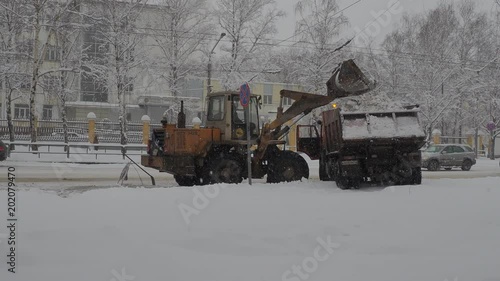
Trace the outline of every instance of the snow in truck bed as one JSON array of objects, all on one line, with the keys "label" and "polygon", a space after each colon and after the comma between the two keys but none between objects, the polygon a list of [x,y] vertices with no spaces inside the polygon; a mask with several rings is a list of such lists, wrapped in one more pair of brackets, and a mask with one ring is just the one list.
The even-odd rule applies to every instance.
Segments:
[{"label": "snow in truck bed", "polygon": [[420,137],[424,137],[425,134],[420,125],[417,116],[397,116],[395,122],[392,117],[388,116],[377,117],[373,115],[369,115],[369,121],[365,118],[352,118],[355,116],[350,116],[344,119],[343,126],[343,139],[384,138],[389,138]]}]

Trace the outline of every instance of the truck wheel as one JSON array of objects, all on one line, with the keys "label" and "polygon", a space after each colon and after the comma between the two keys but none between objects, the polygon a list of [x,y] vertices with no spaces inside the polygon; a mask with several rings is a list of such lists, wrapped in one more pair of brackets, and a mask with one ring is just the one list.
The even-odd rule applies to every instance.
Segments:
[{"label": "truck wheel", "polygon": [[347,178],[341,177],[337,177],[336,183],[337,187],[343,190],[349,189],[349,180]]},{"label": "truck wheel", "polygon": [[343,190],[354,188],[358,188],[359,186],[359,181],[353,178],[346,177],[342,175],[342,170],[339,162],[337,158],[337,161],[334,161],[332,165],[333,170],[335,177],[334,181],[335,180],[337,187]]},{"label": "truck wheel", "polygon": [[352,189],[359,189],[361,180],[356,178],[351,178],[339,177],[337,181],[336,180],[337,187],[343,190]]},{"label": "truck wheel", "polygon": [[421,169],[419,166],[418,168],[414,168],[412,173],[411,182],[412,184],[419,185],[422,183],[422,174]]},{"label": "truck wheel", "polygon": [[327,166],[325,162],[327,160],[325,160],[323,155],[321,155],[319,162],[319,176],[321,181],[329,181],[330,179],[327,173]]},{"label": "truck wheel", "polygon": [[431,171],[438,171],[440,168],[439,162],[436,160],[431,160],[428,165],[428,170]]},{"label": "truck wheel", "polygon": [[461,168],[464,171],[468,171],[470,170],[472,166],[472,162],[468,159],[464,160],[464,161]]},{"label": "truck wheel", "polygon": [[238,183],[242,183],[242,168],[239,162],[235,159],[230,157],[231,158],[218,158],[211,161],[211,168],[210,173],[211,181],[215,183],[231,183],[229,184]]},{"label": "truck wheel", "polygon": [[269,163],[267,177],[267,182],[270,183],[288,182],[301,180],[303,178],[309,178],[309,168],[307,162],[301,156],[294,152],[290,151],[283,151],[278,154],[276,158],[269,160]]},{"label": "truck wheel", "polygon": [[179,185],[180,186],[194,186],[197,182],[197,178],[195,177],[190,176],[174,175],[174,178]]}]

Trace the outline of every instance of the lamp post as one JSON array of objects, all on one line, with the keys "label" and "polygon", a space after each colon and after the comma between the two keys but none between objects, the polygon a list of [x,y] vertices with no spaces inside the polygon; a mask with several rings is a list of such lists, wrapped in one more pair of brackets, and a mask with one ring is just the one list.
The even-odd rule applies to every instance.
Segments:
[{"label": "lamp post", "polygon": [[[207,95],[211,93],[212,89],[211,82],[211,72],[212,66],[211,59],[213,53],[214,55],[214,51],[216,47],[222,39],[225,35],[226,37],[226,33],[221,33],[219,38],[213,47],[208,56],[207,75]],[[203,114],[202,118],[204,121],[205,117],[205,101],[204,99],[205,95],[202,95],[202,114]]]}]

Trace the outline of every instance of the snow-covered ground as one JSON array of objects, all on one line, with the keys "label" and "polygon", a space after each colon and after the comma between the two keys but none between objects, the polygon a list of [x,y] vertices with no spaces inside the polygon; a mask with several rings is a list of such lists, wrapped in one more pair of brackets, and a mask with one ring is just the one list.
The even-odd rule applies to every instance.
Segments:
[{"label": "snow-covered ground", "polygon": [[[104,184],[113,186],[117,181],[124,166],[131,161],[117,154],[120,151],[112,151],[116,154],[99,154],[97,158],[92,154],[87,154],[84,149],[81,154],[73,154],[68,158],[63,154],[56,154],[52,155],[44,154],[39,155],[28,153],[12,153],[10,158],[0,163],[0,167],[14,166],[18,171],[18,182],[30,183],[34,186],[41,182],[53,182],[57,183],[57,187],[71,185],[79,185],[83,182],[93,185],[100,185]],[[500,168],[498,163],[498,159],[494,161],[484,158],[480,158],[470,171],[465,172],[458,168],[455,168],[451,171],[444,171],[433,172],[423,171],[423,178],[435,179],[442,178],[475,178],[493,176],[500,177]],[[134,185],[150,185],[150,178],[138,168],[130,165],[129,174],[129,179],[126,183]],[[155,177],[157,184],[167,187],[177,186],[171,175],[164,173],[160,173],[154,169],[144,168]],[[308,163],[310,170],[310,178],[313,180],[319,180],[319,165],[318,161],[312,161],[307,155],[302,154]],[[133,151],[129,155],[134,161],[140,164],[140,158],[139,151]],[[27,152],[26,148],[22,148],[24,152]],[[51,152],[55,149],[51,147]],[[104,153],[102,150],[98,153]],[[260,181],[256,182],[265,182],[264,180]]]},{"label": "snow-covered ground", "polygon": [[[340,191],[331,183],[315,181],[287,184],[224,185],[190,188],[143,188],[119,187],[103,189],[75,188],[64,194],[36,189],[21,189],[17,194],[18,227],[17,232],[17,274],[7,272],[7,230],[4,226],[0,232],[0,280],[116,280],[341,280],[500,280],[498,262],[500,258],[500,193],[499,178],[425,180],[423,185],[365,189],[358,191]],[[0,221],[6,225],[6,204],[1,203]],[[7,194],[3,190],[0,194],[0,202],[7,202]]]},{"label": "snow-covered ground", "polygon": [[[287,184],[265,184],[263,180],[256,180],[254,185],[215,185],[191,188],[179,188],[171,176],[148,169],[156,178],[159,187],[152,187],[147,176],[131,167],[127,184],[121,187],[116,183],[126,160],[106,158],[116,164],[83,164],[38,162],[37,157],[28,162],[22,159],[10,159],[0,164],[0,281],[37,280],[43,281],[72,280],[134,281],[143,280],[294,280],[461,280],[500,281],[500,184],[500,168],[497,161],[480,159],[469,173],[458,170],[425,173],[422,186],[370,187],[355,191],[343,191],[336,188],[334,183],[318,181],[317,161],[310,161],[311,180]],[[16,231],[16,275],[7,271],[8,237],[6,175],[9,166],[15,167],[18,186],[16,197],[17,226]]]}]

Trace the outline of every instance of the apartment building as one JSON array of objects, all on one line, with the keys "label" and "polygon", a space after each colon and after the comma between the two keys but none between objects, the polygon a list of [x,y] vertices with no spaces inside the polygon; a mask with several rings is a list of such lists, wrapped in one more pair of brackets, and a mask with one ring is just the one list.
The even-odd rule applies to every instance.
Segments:
[{"label": "apartment building", "polygon": [[[169,119],[174,119],[179,109],[180,100],[184,101],[188,124],[194,116],[200,116],[207,92],[207,81],[205,77],[185,79],[179,82],[177,96],[173,96],[166,81],[161,74],[168,72],[168,65],[151,31],[158,27],[158,23],[162,17],[168,16],[167,7],[149,4],[141,7],[131,36],[135,36],[134,40],[139,40],[134,48],[129,49],[123,59],[138,65],[121,81],[124,92],[123,98],[126,105],[126,118],[130,121],[140,121],[143,115],[149,115],[153,123],[158,123],[165,113]],[[68,119],[85,119],[90,111],[96,114],[98,120],[107,119],[117,121],[120,112],[116,79],[102,70],[109,64],[111,47],[103,37],[103,30],[109,27],[92,23],[92,17],[72,16],[68,22],[82,27],[72,34],[70,40],[74,40],[75,46],[70,45],[81,52],[81,70],[68,76],[72,81],[66,100],[66,111]],[[36,114],[38,119],[61,119],[60,99],[56,93],[58,80],[52,75],[44,75],[40,80],[36,95]],[[257,82],[249,84],[253,94],[261,95],[263,103],[262,120],[272,119],[276,113],[276,109],[279,104],[279,93],[280,89],[303,90],[299,85]],[[58,45],[54,36],[49,36],[48,28],[43,28],[39,36],[39,42],[48,42],[39,73],[45,72],[62,67],[64,57],[67,53],[66,47]],[[30,64],[25,61],[20,61],[26,68],[26,77],[15,90],[12,112],[14,119],[28,119],[30,114],[29,101],[29,92],[31,87]],[[104,9],[100,1],[88,0],[75,0],[73,9],[79,14],[93,15],[100,9]],[[6,91],[2,90],[0,100],[0,119],[6,119]],[[213,91],[222,90],[220,82],[216,79],[212,79]],[[22,47],[32,52],[33,42],[25,39],[26,46]],[[291,100],[285,99],[284,106],[291,105]],[[92,67],[88,62],[92,61]],[[144,65],[140,64],[143,59]]]}]

